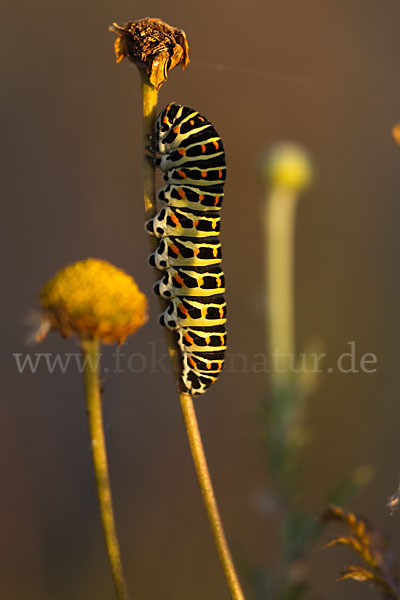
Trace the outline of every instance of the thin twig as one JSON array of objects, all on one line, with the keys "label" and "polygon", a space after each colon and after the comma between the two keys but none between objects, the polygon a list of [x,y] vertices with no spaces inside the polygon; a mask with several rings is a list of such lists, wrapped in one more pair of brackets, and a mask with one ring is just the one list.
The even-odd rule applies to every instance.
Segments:
[{"label": "thin twig", "polygon": [[118,600],[128,600],[128,593],[122,565],[113,509],[105,441],[102,411],[102,404],[99,380],[99,339],[84,339],[81,343],[84,359],[84,377],[88,419],[96,484],[100,510],[104,533],[116,594]]},{"label": "thin twig", "polygon": [[187,434],[196,472],[209,522],[222,566],[231,595],[234,600],[244,600],[244,596],[235,569],[223,528],[222,522],[216,501],[205,455],[192,398],[188,393],[182,392],[179,394],[181,407],[185,422]]}]

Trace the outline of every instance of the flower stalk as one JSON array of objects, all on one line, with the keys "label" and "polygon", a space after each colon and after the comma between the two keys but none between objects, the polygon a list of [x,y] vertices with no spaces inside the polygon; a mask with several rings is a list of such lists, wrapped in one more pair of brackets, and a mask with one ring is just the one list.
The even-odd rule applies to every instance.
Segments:
[{"label": "flower stalk", "polygon": [[99,376],[99,339],[82,339],[81,344],[84,360],[84,380],[88,421],[99,506],[109,560],[110,562],[116,595],[118,600],[129,600],[126,582],[124,575],[118,539],[116,529],[113,507],[104,432],[104,428],[102,412],[102,403]]},{"label": "flower stalk", "polygon": [[266,338],[270,356],[276,356],[279,360],[279,368],[274,368],[271,373],[272,385],[275,391],[291,388],[291,363],[294,359],[295,351],[294,304],[294,264],[294,246],[295,220],[298,196],[292,191],[281,187],[277,187],[269,192],[265,203],[264,220],[264,241],[266,245],[265,252],[267,259],[265,263],[266,272],[265,277],[267,283],[268,297],[267,311],[268,316]]},{"label": "flower stalk", "polygon": [[191,397],[188,393],[179,392],[181,408],[185,423],[189,443],[197,476],[209,522],[212,532],[217,550],[231,596],[235,600],[244,600],[244,596],[238,579],[225,535],[221,519],[215,497],[201,438],[193,402]]},{"label": "flower stalk", "polygon": [[35,336],[37,341],[41,341],[51,329],[58,331],[63,337],[74,336],[79,337],[84,360],[83,369],[88,421],[98,498],[106,545],[118,600],[128,600],[128,593],[122,565],[113,509],[103,422],[101,391],[99,378],[100,360],[99,348],[101,343],[108,344],[121,343],[145,324],[148,318],[147,311],[147,299],[131,276],[106,261],[90,258],[67,265],[57,272],[42,288],[40,295],[42,311]]}]

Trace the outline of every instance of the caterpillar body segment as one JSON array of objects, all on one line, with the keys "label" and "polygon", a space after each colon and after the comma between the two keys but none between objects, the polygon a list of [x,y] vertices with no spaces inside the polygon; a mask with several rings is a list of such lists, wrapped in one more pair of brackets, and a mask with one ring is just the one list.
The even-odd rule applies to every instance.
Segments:
[{"label": "caterpillar body segment", "polygon": [[220,289],[222,294],[225,290],[225,285],[224,274],[219,264],[206,267],[177,267],[168,269],[162,277],[154,286],[155,293],[165,298],[170,298],[173,296],[190,296],[191,293],[195,292],[197,296],[210,296],[215,294],[215,288]]},{"label": "caterpillar body segment", "polygon": [[197,351],[202,352],[218,352],[226,350],[226,334],[225,325],[206,328],[192,327],[179,328],[177,331],[179,345],[184,353],[192,353]]},{"label": "caterpillar body segment", "polygon": [[205,214],[205,211],[194,211],[189,209],[183,208],[164,207],[152,219],[148,220],[145,226],[149,233],[159,238],[173,235],[181,237],[199,237],[218,236],[220,229],[220,215],[216,212]]},{"label": "caterpillar body segment", "polygon": [[223,366],[224,360],[224,352],[204,353],[200,353],[190,354],[185,352],[183,355],[183,359],[184,367],[186,363],[188,367],[200,373],[204,372],[208,374],[218,374],[221,370]]},{"label": "caterpillar body segment", "polygon": [[181,327],[194,326],[200,326],[208,327],[216,325],[224,325],[226,322],[226,303],[222,294],[209,297],[179,297],[171,298],[167,308],[160,316],[160,324],[170,329],[174,330]]},{"label": "caterpillar body segment", "polygon": [[177,168],[181,166],[190,167],[191,163],[199,168],[211,166],[216,167],[225,167],[224,152],[222,147],[217,140],[217,137],[204,143],[200,141],[186,148],[175,149],[161,157],[156,158],[156,164],[160,169],[166,173],[173,168]]},{"label": "caterpillar body segment", "polygon": [[188,208],[197,211],[201,210],[208,211],[210,210],[217,211],[221,209],[223,197],[223,189],[222,185],[206,187],[192,186],[173,184],[169,184],[161,189],[158,196],[160,202],[166,205],[174,207]]},{"label": "caterpillar body segment", "polygon": [[149,258],[149,264],[161,270],[167,269],[173,266],[204,266],[218,264],[221,262],[222,254],[221,245],[217,237],[205,238],[187,238],[165,237],[161,239],[157,249]]},{"label": "caterpillar body segment", "polygon": [[163,177],[166,182],[196,186],[205,186],[203,187],[219,185],[226,180],[226,167],[221,165],[209,167],[205,164],[196,165],[195,167],[193,163],[184,167],[170,169]]},{"label": "caterpillar body segment", "polygon": [[222,142],[214,127],[207,119],[191,108],[170,103],[161,113],[157,119],[154,139],[157,156],[155,163],[161,170],[166,184],[159,192],[160,211],[146,223],[147,232],[159,239],[158,247],[149,258],[149,263],[164,273],[153,289],[159,295],[168,300],[167,309],[160,315],[160,324],[176,332],[182,360],[182,370],[181,381],[183,388],[193,395],[203,394],[215,382],[223,366],[226,347],[226,323],[225,280],[221,265],[221,245],[218,238],[220,227],[219,213],[223,200],[223,188],[226,178],[225,154]]}]

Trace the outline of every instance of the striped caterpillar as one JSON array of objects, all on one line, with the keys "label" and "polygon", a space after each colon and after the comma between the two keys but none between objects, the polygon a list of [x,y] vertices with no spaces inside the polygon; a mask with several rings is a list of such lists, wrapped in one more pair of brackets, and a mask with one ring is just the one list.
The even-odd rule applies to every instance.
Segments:
[{"label": "striped caterpillar", "polygon": [[225,286],[224,276],[221,266],[221,245],[218,238],[220,227],[219,211],[223,200],[223,188],[226,178],[225,154],[222,142],[213,125],[195,110],[185,106],[170,104],[161,113],[156,121],[155,134],[155,149],[159,156],[155,160],[156,165],[163,171],[166,184],[158,193],[161,210],[146,223],[146,231],[160,239],[157,249],[149,258],[149,264],[164,272],[161,278],[154,286],[155,293],[169,300],[167,308],[160,316],[160,324],[176,332],[182,360],[182,372],[181,379],[184,389],[193,395],[203,394],[211,384],[215,382],[223,366],[226,343],[226,303],[224,298]]}]

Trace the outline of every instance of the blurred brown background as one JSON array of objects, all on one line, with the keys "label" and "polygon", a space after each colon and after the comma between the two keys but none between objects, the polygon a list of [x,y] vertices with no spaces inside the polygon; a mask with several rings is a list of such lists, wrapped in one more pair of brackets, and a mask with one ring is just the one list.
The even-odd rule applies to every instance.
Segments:
[{"label": "blurred brown background", "polygon": [[[12,353],[25,353],[23,315],[36,306],[40,285],[65,263],[90,256],[104,258],[133,274],[151,301],[151,321],[128,343],[123,352],[161,355],[165,350],[162,330],[157,326],[158,305],[151,292],[153,274],[147,266],[148,242],[143,227],[140,142],[140,96],[137,70],[126,63],[115,65],[109,24],[153,15],[187,31],[191,62],[185,73],[175,70],[161,92],[160,108],[171,100],[197,108],[215,124],[225,143],[229,170],[223,214],[224,265],[228,283],[230,350],[248,357],[263,351],[261,196],[255,165],[260,152],[270,143],[287,138],[304,144],[315,157],[317,181],[300,203],[298,218],[296,291],[299,348],[310,333],[324,341],[328,365],[355,340],[357,357],[371,351],[379,357],[377,374],[324,373],[307,415],[312,440],[304,459],[304,506],[319,511],[328,490],[360,463],[374,466],[377,478],[352,505],[390,533],[400,551],[400,513],[391,518],[385,505],[400,475],[398,378],[399,228],[400,150],[391,139],[390,128],[400,119],[399,34],[400,5],[397,0],[359,0],[248,2],[91,2],[41,0],[22,3],[6,2],[1,38],[3,70],[1,85],[3,114],[2,189],[2,359],[0,421],[0,597],[15,600],[105,600],[114,596],[100,527],[87,437],[81,378],[76,369],[48,374],[43,366],[35,373],[19,374]],[[196,483],[171,374],[127,371],[105,377],[105,417],[116,511],[129,582],[137,599],[228,599]],[[268,480],[256,450],[255,408],[268,391],[268,376],[235,370],[226,373],[196,406],[224,523],[235,552],[246,553],[254,564],[274,564],[276,534],[272,520],[260,511],[257,498],[268,489]],[[377,597],[356,583],[334,584],[337,571],[350,556],[341,551],[317,551],[313,553],[311,582],[323,599]],[[53,334],[32,352],[78,352],[76,344]],[[114,348],[109,348],[105,362],[112,366]]]}]

